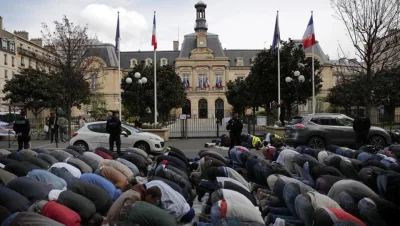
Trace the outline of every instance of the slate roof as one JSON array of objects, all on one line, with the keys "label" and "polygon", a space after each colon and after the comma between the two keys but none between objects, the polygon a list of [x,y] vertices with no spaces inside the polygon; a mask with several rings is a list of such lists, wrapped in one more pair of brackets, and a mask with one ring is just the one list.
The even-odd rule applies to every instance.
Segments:
[{"label": "slate roof", "polygon": [[[323,62],[321,63],[326,64],[327,64],[331,63],[329,59],[329,56],[324,53],[318,42],[317,43],[314,47],[314,54],[318,55],[322,60]],[[310,47],[304,50],[306,51],[304,52],[308,53],[312,53],[312,48]],[[302,44],[302,40],[292,40],[297,44]]]},{"label": "slate roof", "polygon": [[[197,47],[196,36],[195,32],[184,36],[184,40],[182,44],[182,48],[179,55],[180,58],[189,58],[190,56],[190,52]],[[224,57],[226,56],[220,42],[218,35],[207,32],[207,47],[213,51],[215,57]]]},{"label": "slate roof", "polygon": [[94,45],[92,50],[89,53],[89,55],[96,56],[100,57],[106,63],[107,67],[118,67],[118,60],[117,55],[115,51],[115,46],[111,44],[97,44],[99,45]]},{"label": "slate roof", "polygon": [[227,57],[229,58],[230,62],[230,66],[236,66],[236,60],[238,57],[242,57],[244,62],[243,62],[245,67],[250,67],[251,65],[251,58],[255,56],[260,52],[263,50],[261,49],[257,49],[259,50],[254,49],[252,50],[224,50]]},{"label": "slate roof", "polygon": [[[152,59],[153,61],[154,57],[154,51],[139,51],[135,52],[121,52],[121,68],[129,68],[130,66],[130,60],[134,58],[139,61],[137,62],[139,63],[143,61],[148,58]],[[178,56],[179,55],[179,51],[157,51],[156,56],[157,64],[159,64],[161,58],[165,58],[168,60],[168,64],[172,66],[174,65],[175,60]]]}]

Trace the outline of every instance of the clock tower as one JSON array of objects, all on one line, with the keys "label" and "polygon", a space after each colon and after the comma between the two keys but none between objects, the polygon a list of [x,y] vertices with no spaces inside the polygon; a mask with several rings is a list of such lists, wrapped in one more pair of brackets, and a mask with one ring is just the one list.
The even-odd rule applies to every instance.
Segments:
[{"label": "clock tower", "polygon": [[205,10],[207,7],[207,6],[204,2],[200,1],[196,4],[195,3],[196,13],[196,18],[195,27],[194,29],[197,34],[197,48],[206,48],[207,46],[207,35],[208,26],[206,20]]}]

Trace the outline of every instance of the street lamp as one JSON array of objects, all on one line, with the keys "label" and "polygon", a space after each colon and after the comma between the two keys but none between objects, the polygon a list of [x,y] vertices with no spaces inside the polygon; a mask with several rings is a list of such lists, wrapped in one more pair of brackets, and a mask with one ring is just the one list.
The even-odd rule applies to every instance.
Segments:
[{"label": "street lamp", "polygon": [[[141,74],[138,72],[137,71],[134,75],[134,76],[138,81],[139,84],[143,84],[147,83],[147,79],[146,77],[142,77],[141,79]],[[126,80],[126,82],[127,84],[131,84],[133,82],[132,78],[128,77]]]},{"label": "street lamp", "polygon": [[[297,108],[297,116],[299,113],[299,92],[298,90],[300,85],[305,81],[305,77],[298,71],[295,71],[293,74],[295,78],[298,78],[296,79],[291,78],[293,77],[287,77],[285,78],[285,82],[289,84],[293,81],[296,88],[296,94],[297,102],[296,100]],[[295,81],[297,80],[297,82]]]}]

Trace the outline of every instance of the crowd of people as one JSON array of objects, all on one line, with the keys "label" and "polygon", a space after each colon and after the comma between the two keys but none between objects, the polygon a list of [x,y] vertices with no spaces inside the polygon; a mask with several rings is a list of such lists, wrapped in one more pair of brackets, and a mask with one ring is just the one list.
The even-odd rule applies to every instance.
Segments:
[{"label": "crowd of people", "polygon": [[[131,148],[119,155],[103,147],[97,148],[93,151],[84,151],[78,147],[72,146],[62,150],[49,151],[44,149],[0,150],[0,220],[2,226],[25,225],[130,225],[149,226],[153,225],[168,226],[188,224],[203,226],[243,225],[250,226],[266,225],[283,226],[319,226],[338,225],[371,226],[400,225],[399,217],[400,193],[400,146],[393,145],[384,150],[377,150],[372,146],[363,146],[358,151],[329,144],[323,151],[302,146],[291,148],[285,146],[280,137],[273,134],[267,134],[263,147],[256,146],[261,151],[254,151],[242,146],[235,146],[229,150],[228,157],[212,150],[200,150],[196,159],[189,158],[180,149],[167,147],[164,154],[154,157],[139,149]],[[195,213],[194,202],[201,202],[201,212]]]}]

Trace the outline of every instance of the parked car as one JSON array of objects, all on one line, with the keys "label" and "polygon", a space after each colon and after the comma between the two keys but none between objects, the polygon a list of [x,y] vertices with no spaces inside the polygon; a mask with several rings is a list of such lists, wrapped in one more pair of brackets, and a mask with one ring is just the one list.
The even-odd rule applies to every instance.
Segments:
[{"label": "parked car", "polygon": [[[121,143],[121,149],[124,150],[130,147],[134,147],[139,148],[149,153],[153,153],[157,154],[162,153],[165,145],[164,139],[157,135],[150,133],[141,131],[126,124],[122,124]],[[87,123],[75,133],[70,141],[70,145],[74,145],[79,146],[87,150],[93,150],[98,147],[109,147],[109,135],[106,131],[106,121],[99,121],[97,122]],[[114,145],[114,151],[116,148]]]},{"label": "parked car", "polygon": [[[307,145],[311,147],[321,149],[329,144],[333,144],[350,147],[354,147],[356,138],[353,129],[353,123],[354,119],[342,114],[310,114],[308,115],[294,117],[292,121],[286,126],[284,135],[286,143],[294,145]],[[382,149],[391,143],[391,137],[389,133],[382,128],[371,126],[368,136],[369,143],[380,149]]]}]

